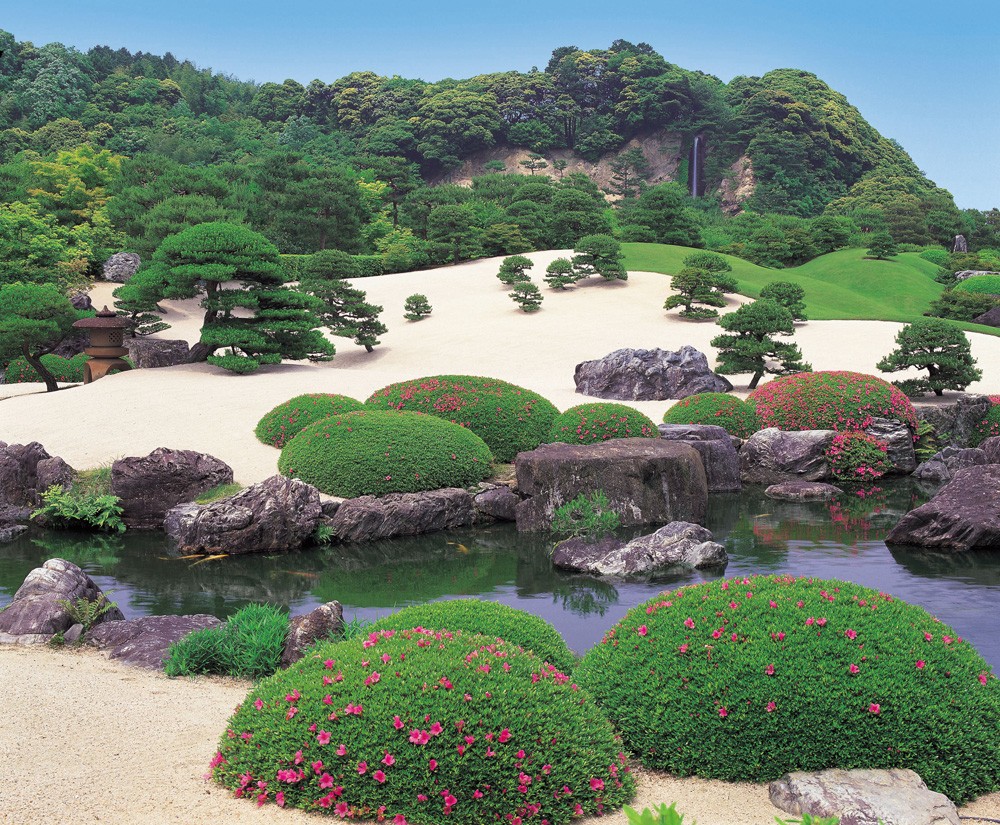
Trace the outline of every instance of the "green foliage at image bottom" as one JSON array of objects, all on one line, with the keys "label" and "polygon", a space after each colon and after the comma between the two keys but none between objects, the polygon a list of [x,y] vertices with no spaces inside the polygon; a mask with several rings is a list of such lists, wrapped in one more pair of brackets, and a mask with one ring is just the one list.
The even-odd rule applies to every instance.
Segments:
[{"label": "green foliage at image bottom", "polygon": [[[878,591],[841,581],[775,576],[757,576],[698,584],[662,594],[628,612],[582,660],[573,677],[597,698],[643,765],[682,776],[693,775],[730,781],[768,782],[789,771],[814,771],[829,768],[913,769],[933,789],[959,803],[1000,788],[1000,682],[970,644],[924,610]],[[810,732],[802,736],[788,736],[789,729]]]},{"label": "green foliage at image bottom", "polygon": [[273,674],[278,668],[289,629],[288,615],[278,608],[267,604],[250,604],[240,609],[223,625],[195,631],[170,646],[164,670],[169,676],[188,676],[198,674],[217,674],[256,679]]},{"label": "green foliage at image bottom", "polygon": [[42,505],[31,514],[32,519],[38,519],[44,522],[47,526],[58,529],[78,529],[112,532],[124,532],[126,527],[121,517],[123,511],[119,503],[119,498],[111,494],[96,495],[73,489],[67,491],[58,485],[54,485],[42,494]]},{"label": "green foliage at image bottom", "polygon": [[317,647],[315,653],[257,685],[230,720],[211,765],[214,780],[262,806],[268,802],[346,817],[428,825],[450,822],[459,825],[525,820],[564,825],[581,816],[617,810],[634,794],[634,782],[616,734],[590,696],[554,667],[515,646],[473,633],[410,630],[373,632],[361,638]]},{"label": "green foliage at image bottom", "polygon": [[534,615],[501,603],[476,599],[457,599],[410,606],[376,621],[367,630],[374,631],[388,629],[401,630],[419,627],[438,629],[458,630],[501,639],[530,651],[540,658],[554,665],[563,672],[570,672],[576,661],[562,636],[549,623]]}]

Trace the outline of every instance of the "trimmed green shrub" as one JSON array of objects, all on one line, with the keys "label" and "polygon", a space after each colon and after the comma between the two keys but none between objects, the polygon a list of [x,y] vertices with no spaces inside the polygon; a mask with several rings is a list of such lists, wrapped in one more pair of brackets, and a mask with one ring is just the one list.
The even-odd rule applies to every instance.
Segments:
[{"label": "trimmed green shrub", "polygon": [[353,260],[357,266],[358,272],[354,277],[360,278],[382,276],[385,272],[385,263],[382,255],[353,255]]},{"label": "trimmed green shrub", "polygon": [[590,697],[552,666],[513,645],[484,636],[445,631],[384,630],[359,639],[319,647],[314,654],[255,687],[230,720],[211,765],[213,778],[242,797],[349,817],[415,825],[448,822],[465,825],[493,822],[545,821],[559,825],[580,816],[619,809],[634,793],[634,782],[612,728]]},{"label": "trimmed green shrub", "polygon": [[729,434],[745,439],[762,427],[754,405],[729,394],[708,392],[692,395],[680,400],[667,410],[664,416],[664,424],[690,424],[713,425],[723,427]]},{"label": "trimmed green shrub", "polygon": [[860,431],[848,431],[836,434],[831,444],[825,452],[833,476],[843,482],[867,483],[879,478],[893,467],[887,457],[888,447],[886,442],[875,438]]},{"label": "trimmed green shrub", "polygon": [[788,431],[820,429],[847,430],[861,430],[868,426],[874,416],[898,420],[916,431],[916,416],[911,403],[902,391],[885,381],[870,375],[846,371],[821,371],[777,378],[754,390],[747,398],[756,408],[762,427],[773,427]]},{"label": "trimmed green shrub", "polygon": [[422,320],[426,316],[431,314],[432,308],[426,296],[418,293],[409,296],[405,299],[404,306],[404,316],[407,320],[414,321]]},{"label": "trimmed green shrub", "polygon": [[490,476],[492,458],[489,448],[475,433],[436,417],[419,413],[364,409],[323,419],[305,428],[284,446],[278,462],[278,469],[283,475],[299,478],[328,494],[346,497],[418,491],[470,485]]},{"label": "trimmed green shrub", "polygon": [[364,403],[370,407],[423,412],[453,422],[469,429],[485,441],[498,462],[510,462],[517,453],[534,449],[546,440],[558,411],[555,406],[541,396],[527,389],[495,378],[460,375],[439,375],[393,384],[376,391]]},{"label": "trimmed green shrub", "polygon": [[198,674],[218,674],[257,679],[274,674],[278,669],[290,626],[288,615],[278,608],[267,604],[249,604],[239,610],[222,625],[192,632],[177,642],[170,645],[164,668],[169,676],[186,676]]},{"label": "trimmed green shrub", "polygon": [[366,630],[377,631],[386,629],[403,630],[420,627],[433,630],[463,631],[500,639],[523,648],[567,673],[571,671],[575,663],[575,658],[561,635],[547,622],[535,615],[497,602],[474,599],[458,599],[410,606],[402,609],[371,624]]},{"label": "trimmed green shrub", "polygon": [[627,405],[605,402],[592,402],[570,408],[555,418],[549,436],[550,442],[562,442],[578,444],[587,444],[618,438],[646,437],[657,438],[659,434],[655,423],[642,413]]},{"label": "trimmed green shrub", "polygon": [[1000,295],[1000,276],[994,275],[984,275],[980,276],[975,276],[964,279],[955,284],[954,291],[982,294]]},{"label": "trimmed green shrub", "polygon": [[919,257],[941,267],[947,267],[950,261],[950,254],[945,248],[928,248],[919,253]]},{"label": "trimmed green shrub", "polygon": [[345,395],[316,393],[297,396],[275,407],[261,418],[254,431],[258,440],[265,444],[280,448],[306,427],[315,422],[336,415],[341,415],[361,409],[365,406],[359,401]]},{"label": "trimmed green shrub", "polygon": [[537,285],[530,282],[518,282],[513,287],[513,291],[507,295],[520,306],[521,310],[527,313],[535,312],[539,310],[543,301],[543,297]]},{"label": "trimmed green shrub", "polygon": [[[52,354],[42,355],[40,359],[42,363],[52,374],[57,381],[63,383],[81,383],[84,379],[84,365],[89,358],[86,354],[81,353],[69,359]],[[11,361],[4,371],[5,383],[30,383],[39,382],[43,380],[22,356]]]},{"label": "trimmed green shrub", "polygon": [[554,510],[550,527],[552,533],[564,535],[568,538],[582,538],[588,542],[595,542],[614,532],[620,526],[621,520],[620,514],[613,509],[610,500],[602,490],[595,490],[589,494],[581,493],[573,499],[561,505]]},{"label": "trimmed green shrub", "polygon": [[643,764],[681,776],[694,775],[731,781],[769,781],[790,770],[813,771],[828,768],[911,768],[933,789],[958,802],[1000,788],[1000,683],[971,645],[921,608],[868,588],[840,581],[758,576],[690,586],[662,594],[630,611],[583,659],[573,676],[599,700]]}]

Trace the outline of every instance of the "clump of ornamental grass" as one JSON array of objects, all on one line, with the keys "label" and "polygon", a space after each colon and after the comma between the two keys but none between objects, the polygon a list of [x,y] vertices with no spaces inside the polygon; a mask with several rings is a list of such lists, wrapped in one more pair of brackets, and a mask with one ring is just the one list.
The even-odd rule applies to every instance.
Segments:
[{"label": "clump of ornamental grass", "polygon": [[959,802],[1000,788],[1000,683],[969,643],[921,608],[875,590],[840,581],[772,576],[758,576],[699,584],[664,593],[628,612],[583,659],[573,675],[597,698],[621,732],[626,744],[645,765],[681,776],[692,775],[734,781],[765,782],[792,770],[813,771],[830,768],[908,768],[917,772],[931,788]]},{"label": "clump of ornamental grass", "polygon": [[633,796],[634,783],[613,728],[588,694],[557,669],[518,647],[482,635],[412,629],[376,631],[362,638],[318,647],[314,654],[259,684],[247,697],[230,720],[211,766],[213,778],[243,798],[334,814],[342,818],[374,819],[399,824],[530,822],[568,823],[578,816],[615,811]]},{"label": "clump of ornamental grass", "polygon": [[692,395],[678,401],[666,411],[663,421],[668,424],[686,424],[713,425],[722,427],[731,435],[746,439],[762,427],[754,405],[737,397],[724,393],[707,392]]},{"label": "clump of ornamental grass", "polygon": [[570,408],[555,418],[549,436],[549,441],[579,444],[588,444],[618,438],[633,438],[637,437],[656,438],[660,436],[655,423],[646,416],[633,408],[626,405],[606,402],[591,402]]},{"label": "clump of ornamental grass", "polygon": [[526,649],[564,672],[569,672],[575,664],[575,660],[564,639],[552,625],[537,616],[501,603],[476,599],[457,599],[410,606],[378,620],[367,629],[373,631],[388,629],[400,630],[419,627],[476,633],[505,641]]},{"label": "clump of ornamental grass", "polygon": [[297,396],[276,406],[261,418],[254,431],[258,440],[265,444],[281,448],[306,427],[320,420],[362,409],[364,405],[359,401],[345,395],[312,393]]},{"label": "clump of ornamental grass", "polygon": [[849,431],[836,434],[825,452],[833,476],[841,482],[868,483],[881,477],[893,467],[888,457],[888,443],[860,431]]},{"label": "clump of ornamental grass", "polygon": [[376,409],[389,409],[421,412],[455,423],[472,431],[486,442],[497,462],[510,462],[520,452],[534,449],[546,440],[558,411],[552,403],[533,391],[495,378],[461,375],[441,375],[414,379],[389,385],[375,392],[364,403]]},{"label": "clump of ornamental grass", "polygon": [[279,472],[289,477],[301,479],[327,494],[346,497],[439,489],[446,487],[465,487],[487,478],[491,474],[492,458],[489,448],[474,432],[436,417],[415,412],[365,409],[324,419],[305,428],[283,448],[278,463]]},{"label": "clump of ornamental grass", "polygon": [[754,405],[763,427],[773,427],[788,431],[821,429],[846,430],[863,430],[877,417],[897,420],[916,430],[917,422],[912,403],[900,389],[877,377],[849,371],[822,371],[781,377],[767,383],[750,393],[747,400]]}]

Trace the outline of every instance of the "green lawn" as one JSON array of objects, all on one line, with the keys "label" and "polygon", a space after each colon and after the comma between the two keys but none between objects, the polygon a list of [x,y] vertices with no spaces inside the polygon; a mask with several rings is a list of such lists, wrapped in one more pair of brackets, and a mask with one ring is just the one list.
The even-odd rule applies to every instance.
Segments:
[{"label": "green lawn", "polygon": [[[754,298],[767,283],[780,280],[793,282],[803,287],[809,320],[883,320],[909,323],[920,318],[944,288],[933,279],[938,268],[915,253],[904,253],[888,260],[867,260],[864,249],[846,249],[821,256],[799,267],[780,269],[762,267],[732,256],[723,256],[730,262],[741,294]],[[626,269],[674,274],[682,268],[682,259],[695,250],[679,246],[644,243],[627,243],[622,245]],[[994,335],[1000,334],[1000,330],[979,324],[958,324],[962,329]]]}]

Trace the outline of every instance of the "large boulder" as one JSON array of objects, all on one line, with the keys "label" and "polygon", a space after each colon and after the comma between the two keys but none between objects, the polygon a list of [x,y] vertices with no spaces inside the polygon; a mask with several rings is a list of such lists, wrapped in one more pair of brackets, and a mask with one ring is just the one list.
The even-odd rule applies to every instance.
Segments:
[{"label": "large boulder", "polygon": [[312,539],[321,518],[320,496],[317,489],[301,481],[275,475],[232,496],[205,505],[181,504],[168,511],[163,522],[164,529],[184,553],[235,554],[281,552],[298,549]]},{"label": "large boulder", "polygon": [[911,770],[898,768],[887,770],[858,769],[854,770],[831,769],[815,773],[793,772],[769,784],[769,796],[773,805],[793,815],[809,814],[815,817],[839,817],[840,825],[959,825],[960,819],[955,805],[944,795],[929,790],[918,774]]},{"label": "large boulder", "polygon": [[[0,642],[15,642],[25,644],[46,643],[56,634],[67,630],[76,622],[64,602],[74,605],[81,599],[92,601],[105,600],[104,594],[94,581],[77,565],[62,559],[54,558],[46,561],[42,566],[31,571],[15,594],[13,600],[0,614]],[[95,623],[123,619],[123,615],[117,607],[112,607],[97,618]]]},{"label": "large boulder", "polygon": [[619,400],[656,400],[679,399],[702,392],[727,392],[733,388],[729,381],[711,371],[705,355],[693,347],[685,345],[675,352],[658,349],[619,349],[598,360],[582,362],[576,366],[574,377],[577,392],[594,397]]},{"label": "large boulder", "polygon": [[782,431],[775,428],[766,428],[755,433],[744,443],[739,453],[741,478],[744,483],[771,485],[790,480],[809,481],[820,481],[830,476],[830,466],[825,454],[836,434],[833,430]]},{"label": "large boulder", "polygon": [[112,462],[111,487],[113,494],[119,497],[125,523],[129,528],[152,529],[161,528],[167,511],[179,504],[193,501],[200,494],[218,485],[233,482],[233,469],[224,462],[210,455],[189,450],[176,450],[160,447],[143,457],[126,457]]},{"label": "large boulder", "polygon": [[476,522],[509,521],[516,521],[516,507],[521,498],[509,487],[501,484],[489,487],[474,495],[473,502]]},{"label": "large boulder", "polygon": [[187,363],[190,349],[187,341],[175,339],[163,339],[147,337],[138,337],[125,340],[125,345],[129,352],[128,357],[137,369],[169,367]]},{"label": "large boulder", "polygon": [[191,615],[177,615],[149,616],[131,620],[107,621],[93,628],[83,637],[85,643],[108,652],[110,658],[127,664],[162,671],[170,646],[194,631],[222,625],[218,617],[202,614]]},{"label": "large boulder", "polygon": [[120,252],[112,255],[106,260],[103,266],[103,276],[105,280],[120,283],[126,283],[138,270],[142,260],[137,253]]},{"label": "large boulder", "polygon": [[917,401],[913,403],[914,410],[918,418],[927,422],[933,426],[938,444],[943,447],[948,446],[966,447],[971,446],[976,437],[975,429],[985,418],[991,407],[991,402],[986,395],[962,394],[943,403]]},{"label": "large boulder", "polygon": [[[20,507],[36,507],[40,501],[39,494],[47,488],[39,486],[38,468],[39,463],[52,458],[40,443],[34,442],[25,445],[10,444],[0,441],[0,505]],[[45,473],[43,464],[43,484]]]},{"label": "large boulder", "polygon": [[910,474],[917,465],[914,448],[913,433],[907,425],[897,420],[878,417],[874,417],[865,429],[865,433],[874,438],[886,443],[888,448],[886,456],[892,468],[887,471],[892,474]]},{"label": "large boulder", "polygon": [[70,489],[76,472],[59,456],[40,460],[35,467],[36,477],[36,489],[41,493],[54,486],[59,487],[64,490]]},{"label": "large boulder", "polygon": [[581,495],[600,490],[607,496],[624,526],[677,521],[703,522],[707,505],[707,481],[700,454],[689,444],[661,439],[634,438],[613,440],[589,445],[579,445],[559,443],[543,445],[533,451],[521,453],[514,460],[519,492],[524,499],[516,507],[517,530],[522,531],[549,530],[555,509]]},{"label": "large boulder", "polygon": [[986,455],[987,463],[992,464],[996,464],[1000,463],[1000,436],[992,436],[985,439],[980,443],[979,448]]},{"label": "large boulder", "polygon": [[659,424],[658,428],[662,438],[685,443],[695,448],[701,456],[705,470],[709,492],[733,492],[741,490],[739,457],[732,438],[724,428],[712,425],[684,424]]},{"label": "large boulder", "polygon": [[965,279],[986,276],[996,276],[1000,275],[1000,272],[984,270],[962,270],[954,273],[954,278],[958,281],[967,280]]},{"label": "large boulder", "polygon": [[724,567],[729,560],[724,547],[714,541],[712,535],[706,528],[687,522],[673,522],[648,535],[641,536],[626,543],[620,541],[596,543],[589,543],[581,539],[570,539],[557,545],[552,555],[553,566],[573,571],[626,579],[649,579],[678,568],[695,568]]},{"label": "large boulder", "polygon": [[1000,542],[1000,509],[996,506],[1000,496],[1000,465],[987,464],[957,470],[947,484],[927,503],[907,513],[886,536],[885,543],[892,545],[915,545],[921,547],[955,551],[979,549],[996,549]]},{"label": "large boulder", "polygon": [[795,481],[787,481],[768,486],[765,490],[765,496],[774,500],[789,501],[821,501],[830,500],[842,494],[843,490],[835,485],[819,482]]},{"label": "large boulder", "polygon": [[986,312],[973,318],[971,322],[994,327],[1000,327],[1000,306],[995,306]]},{"label": "large boulder", "polygon": [[913,473],[914,477],[921,481],[937,484],[946,483],[959,470],[967,467],[980,466],[991,463],[985,451],[978,448],[969,448],[947,447],[929,459],[917,466]]},{"label": "large boulder", "polygon": [[290,626],[280,662],[280,667],[285,668],[302,658],[309,647],[319,640],[336,639],[343,638],[344,629],[342,605],[334,600],[319,606],[307,614],[293,617],[290,622]]},{"label": "large boulder", "polygon": [[347,500],[341,503],[329,524],[335,539],[347,542],[366,542],[399,536],[415,535],[472,525],[473,519],[472,496],[466,491],[455,487],[422,492],[389,494],[381,497],[363,496]]}]

